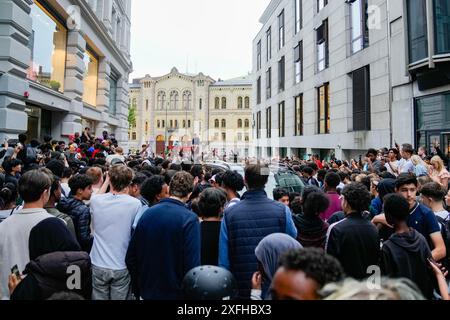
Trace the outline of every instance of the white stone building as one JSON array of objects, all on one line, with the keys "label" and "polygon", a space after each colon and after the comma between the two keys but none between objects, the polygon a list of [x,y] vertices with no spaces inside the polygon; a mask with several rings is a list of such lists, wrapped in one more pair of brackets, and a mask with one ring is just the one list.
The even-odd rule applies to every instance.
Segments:
[{"label": "white stone building", "polygon": [[251,131],[250,127],[251,111],[250,103],[251,91],[251,80],[247,77],[238,78],[225,81],[217,81],[201,73],[195,75],[181,73],[174,67],[170,73],[160,77],[152,77],[148,75],[143,78],[135,79],[130,85],[130,106],[136,109],[136,126],[131,128],[129,132],[130,144],[135,150],[144,144],[149,144],[155,154],[161,154],[169,148],[178,152],[183,148],[188,154],[193,146],[198,156],[203,152],[212,154],[214,149],[217,156],[234,152],[242,156],[248,155],[251,142]]},{"label": "white stone building", "polygon": [[3,23],[0,32],[0,138],[16,138],[18,134],[26,132],[30,139],[42,137],[48,133],[55,139],[63,139],[88,127],[99,137],[104,130],[114,134],[119,143],[126,146],[128,126],[128,78],[132,68],[130,57],[130,28],[131,0],[58,0],[54,1],[40,0],[0,0],[0,19]]},{"label": "white stone building", "polygon": [[[318,154],[323,158],[332,157],[348,159],[364,155],[368,148],[379,148],[399,143],[423,144],[429,147],[433,136],[449,149],[450,135],[445,133],[450,127],[450,77],[448,60],[450,56],[450,31],[447,24],[450,19],[450,6],[447,0],[400,1],[378,0],[335,1],[317,0],[272,0],[261,17],[262,28],[253,41],[253,94],[252,98],[255,142],[255,153],[259,156],[277,156],[296,155],[302,158],[310,154]],[[432,116],[427,118],[427,112],[432,112]]]}]

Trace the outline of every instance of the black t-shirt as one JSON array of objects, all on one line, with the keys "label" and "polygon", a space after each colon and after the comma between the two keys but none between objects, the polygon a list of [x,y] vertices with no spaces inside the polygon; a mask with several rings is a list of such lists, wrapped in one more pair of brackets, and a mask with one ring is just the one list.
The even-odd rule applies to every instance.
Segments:
[{"label": "black t-shirt", "polygon": [[218,266],[219,242],[221,223],[220,221],[203,221],[201,224],[201,265],[209,265]]}]

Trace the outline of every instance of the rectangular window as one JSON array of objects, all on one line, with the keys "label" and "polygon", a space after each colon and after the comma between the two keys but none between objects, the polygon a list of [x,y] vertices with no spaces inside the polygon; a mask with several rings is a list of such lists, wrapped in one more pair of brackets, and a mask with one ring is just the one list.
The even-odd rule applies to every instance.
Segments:
[{"label": "rectangular window", "polygon": [[298,95],[300,96],[295,97],[295,136],[302,136],[303,134],[303,95]]},{"label": "rectangular window", "polygon": [[283,48],[285,44],[285,29],[284,22],[285,24],[284,15],[284,10],[283,10],[278,17],[279,35],[279,49]]},{"label": "rectangular window", "polygon": [[351,43],[352,53],[358,52],[367,47],[368,47],[369,43],[368,15],[368,0],[349,0],[350,4],[351,22],[351,37],[352,45]]},{"label": "rectangular window", "polygon": [[407,13],[408,35],[409,58],[409,62],[412,63],[422,60],[428,57],[428,47],[426,9],[426,0],[411,0],[406,2],[407,6]]},{"label": "rectangular window", "polygon": [[356,70],[352,73],[353,89],[353,131],[360,131],[371,130],[371,120],[370,89],[370,68],[371,67],[367,66],[360,69]]},{"label": "rectangular window", "polygon": [[202,110],[202,100],[200,97],[199,102],[199,110]]},{"label": "rectangular window", "polygon": [[272,124],[272,118],[271,107],[268,107],[266,110],[266,122],[267,134],[267,138],[271,138]]},{"label": "rectangular window", "polygon": [[260,40],[257,44],[257,70],[260,70],[261,68],[261,42]]},{"label": "rectangular window", "polygon": [[[109,78],[110,82],[109,102],[109,110],[110,114],[114,115],[116,114],[117,96],[118,76],[114,73],[112,71]],[[147,108],[148,111],[148,100],[146,100]]]},{"label": "rectangular window", "polygon": [[278,106],[278,113],[279,133],[279,137],[285,137],[285,104],[283,100]]},{"label": "rectangular window", "polygon": [[301,30],[302,26],[302,0],[294,0],[295,4],[295,32],[296,34]]},{"label": "rectangular window", "polygon": [[434,0],[434,6],[435,28],[435,36],[436,50],[436,54],[443,54],[450,53],[450,2],[447,0]]},{"label": "rectangular window", "polygon": [[97,97],[98,79],[98,59],[92,50],[86,47],[85,56],[84,54],[85,71],[83,83],[84,90],[83,97],[83,101],[93,106],[96,106]]},{"label": "rectangular window", "polygon": [[303,81],[303,44],[301,40],[296,47],[294,49],[294,69],[295,73],[294,78],[295,84],[297,84]]},{"label": "rectangular window", "polygon": [[249,142],[249,134],[247,133],[245,133],[245,142]]},{"label": "rectangular window", "polygon": [[284,56],[279,60],[278,65],[278,92],[281,92],[285,90],[285,58]]},{"label": "rectangular window", "polygon": [[37,82],[56,91],[63,92],[64,90],[65,70],[67,38],[67,30],[57,17],[53,15],[42,6],[39,2],[35,1],[34,5],[30,6],[31,10],[30,14],[32,22],[32,32],[29,38],[28,47],[31,53],[31,60],[29,68],[27,70],[27,78]]},{"label": "rectangular window", "polygon": [[317,12],[319,12],[328,4],[328,0],[317,0]]},{"label": "rectangular window", "polygon": [[149,105],[149,101],[150,100],[146,99],[146,111],[148,111]]},{"label": "rectangular window", "polygon": [[237,139],[238,141],[242,141],[242,133],[238,133],[237,135]]},{"label": "rectangular window", "polygon": [[318,93],[318,134],[330,134],[330,112],[329,89],[329,84],[325,84],[317,89]]},{"label": "rectangular window", "polygon": [[271,68],[269,68],[266,73],[266,99],[270,99],[271,97],[271,84],[272,80],[271,73]]},{"label": "rectangular window", "polygon": [[221,133],[222,137],[222,140],[225,141],[226,139],[226,133],[224,132]]},{"label": "rectangular window", "polygon": [[272,57],[272,43],[271,28],[269,28],[266,32],[266,46],[267,44],[266,51],[266,61],[269,61]]},{"label": "rectangular window", "polygon": [[325,20],[320,27],[316,30],[317,42],[317,59],[318,71],[321,71],[327,68],[328,68],[329,61],[328,34],[328,20]]},{"label": "rectangular window", "polygon": [[257,139],[260,139],[261,137],[261,111],[260,111],[258,112],[257,113],[257,130],[256,135],[257,133]]},{"label": "rectangular window", "polygon": [[261,104],[261,78],[260,76],[257,80],[257,104]]}]

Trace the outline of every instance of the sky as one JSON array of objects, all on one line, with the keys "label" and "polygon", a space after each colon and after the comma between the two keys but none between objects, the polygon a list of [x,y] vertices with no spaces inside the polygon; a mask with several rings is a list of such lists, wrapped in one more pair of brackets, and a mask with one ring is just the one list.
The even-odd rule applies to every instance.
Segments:
[{"label": "sky", "polygon": [[152,76],[161,76],[169,73],[174,66],[181,72],[197,73],[201,72],[215,79],[228,79],[246,75],[251,72],[252,64],[252,41],[262,26],[258,21],[271,0],[132,0],[131,35],[131,51],[134,71],[131,75],[130,79],[142,77],[148,74]]}]

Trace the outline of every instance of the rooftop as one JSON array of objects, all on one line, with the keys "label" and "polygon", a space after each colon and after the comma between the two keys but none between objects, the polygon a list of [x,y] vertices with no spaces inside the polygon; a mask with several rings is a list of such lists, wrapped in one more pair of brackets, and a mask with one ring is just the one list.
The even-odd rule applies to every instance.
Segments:
[{"label": "rooftop", "polygon": [[239,77],[227,80],[221,80],[219,79],[218,81],[211,85],[211,87],[215,87],[234,86],[250,86],[252,85],[252,81],[250,75],[246,75],[248,76]]}]

